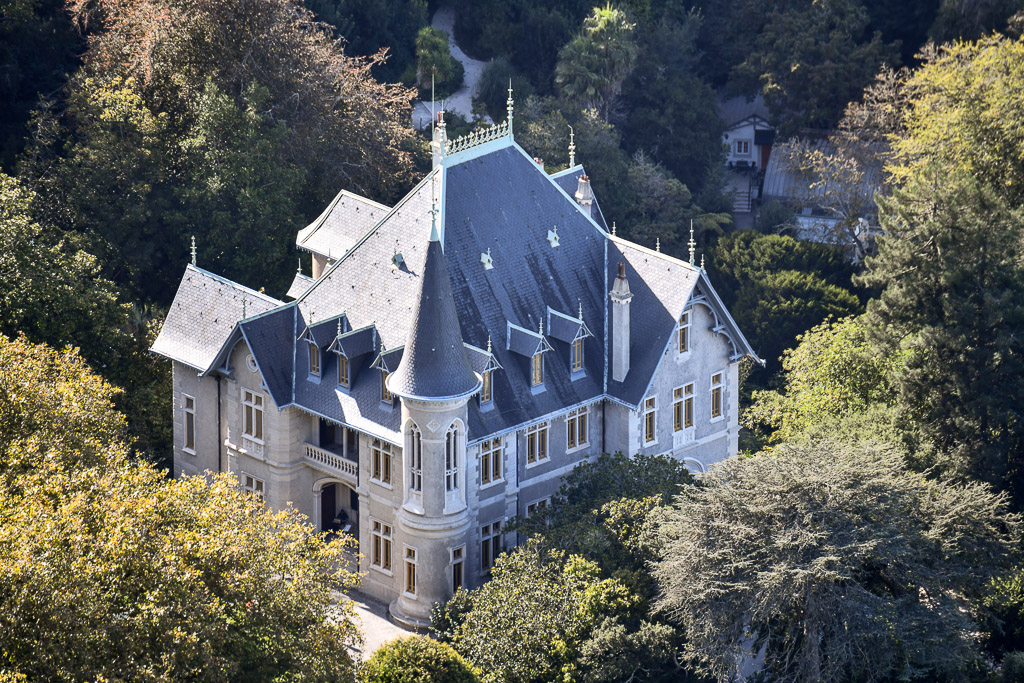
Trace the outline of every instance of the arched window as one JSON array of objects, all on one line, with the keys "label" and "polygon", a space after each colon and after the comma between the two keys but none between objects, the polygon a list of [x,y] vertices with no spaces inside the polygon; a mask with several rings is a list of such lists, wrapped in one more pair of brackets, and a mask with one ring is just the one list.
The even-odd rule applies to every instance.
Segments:
[{"label": "arched window", "polygon": [[448,430],[446,435],[445,450],[445,485],[446,491],[454,491],[458,489],[458,459],[457,455],[458,441],[458,428],[453,424]]},{"label": "arched window", "polygon": [[422,450],[421,433],[414,424],[411,428],[411,436],[408,461],[409,473],[409,488],[411,491],[420,492],[422,488]]}]

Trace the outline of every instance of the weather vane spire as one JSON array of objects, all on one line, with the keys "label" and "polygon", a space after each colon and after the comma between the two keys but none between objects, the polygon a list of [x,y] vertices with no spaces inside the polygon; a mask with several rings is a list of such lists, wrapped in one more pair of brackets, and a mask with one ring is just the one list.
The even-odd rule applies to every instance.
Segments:
[{"label": "weather vane spire", "polygon": [[512,80],[510,76],[509,81],[507,104],[508,124],[509,133],[512,134],[513,113],[514,109],[513,102],[513,95]]},{"label": "weather vane spire", "polygon": [[197,253],[195,236],[192,234],[191,241],[191,262],[193,266],[197,265]]},{"label": "weather vane spire", "polygon": [[694,238],[694,234],[693,221],[691,218],[690,225],[690,239],[688,243],[689,249],[689,262],[691,266],[695,264],[695,252],[696,244]]},{"label": "weather vane spire", "polygon": [[568,147],[569,155],[569,167],[572,168],[575,166],[575,155],[576,147],[574,141],[574,131],[572,125],[569,126],[570,132],[570,142]]}]

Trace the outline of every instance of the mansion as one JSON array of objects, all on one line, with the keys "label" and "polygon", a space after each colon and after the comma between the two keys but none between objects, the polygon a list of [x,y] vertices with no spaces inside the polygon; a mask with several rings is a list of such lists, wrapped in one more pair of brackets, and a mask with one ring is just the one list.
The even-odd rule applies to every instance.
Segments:
[{"label": "mansion", "polygon": [[173,362],[174,476],[227,471],[274,508],[292,505],[321,529],[347,531],[359,541],[363,592],[390,603],[391,617],[413,627],[428,625],[432,603],[446,600],[456,588],[481,585],[501,550],[516,539],[503,533],[504,521],[545,507],[575,464],[604,452],[670,454],[695,472],[738,452],[738,364],[745,356],[758,360],[699,265],[676,258],[622,239],[609,229],[583,168],[570,156],[570,168],[551,176],[514,142],[511,96],[507,121],[484,132],[449,141],[440,118],[433,139],[433,169],[393,208],[342,190],[316,220],[297,235],[297,247],[312,254],[312,278],[298,273],[283,302],[191,265],[186,270],[153,351]]}]

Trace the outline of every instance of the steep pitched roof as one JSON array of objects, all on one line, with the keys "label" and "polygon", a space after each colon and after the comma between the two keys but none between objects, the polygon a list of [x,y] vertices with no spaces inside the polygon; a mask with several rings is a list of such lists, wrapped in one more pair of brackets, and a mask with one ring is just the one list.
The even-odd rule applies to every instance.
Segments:
[{"label": "steep pitched roof", "polygon": [[228,280],[190,264],[186,269],[161,331],[151,349],[155,353],[188,365],[203,373],[208,372],[222,347],[243,315],[243,300],[246,316],[258,315],[281,305],[278,300]]},{"label": "steep pitched roof", "polygon": [[448,270],[436,227],[431,233],[420,284],[419,296],[416,303],[401,362],[396,370],[388,379],[389,389],[398,396],[418,398],[453,398],[471,394],[479,388],[480,381],[470,367],[461,336],[461,328],[454,304]]},{"label": "steep pitched roof", "polygon": [[[554,174],[550,178],[573,199],[578,188],[579,178],[585,174],[584,166],[579,165]],[[592,218],[607,232],[609,228],[599,204],[596,194],[592,206],[593,210],[592,214]]]},{"label": "steep pitched roof", "polygon": [[298,248],[339,259],[346,252],[382,218],[389,212],[388,207],[342,189],[319,217],[298,233],[296,244]]}]

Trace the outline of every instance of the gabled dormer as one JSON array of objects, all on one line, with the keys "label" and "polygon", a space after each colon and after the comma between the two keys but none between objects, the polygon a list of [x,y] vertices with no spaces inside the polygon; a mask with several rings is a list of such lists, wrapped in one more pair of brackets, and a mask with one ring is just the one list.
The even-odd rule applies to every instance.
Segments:
[{"label": "gabled dormer", "polygon": [[467,343],[464,344],[467,354],[467,358],[473,371],[481,377],[481,387],[479,395],[480,408],[485,411],[493,408],[493,390],[494,372],[504,369],[493,353],[490,339],[488,339],[487,350],[480,349]]},{"label": "gabled dormer", "polygon": [[379,347],[379,339],[375,326],[371,325],[355,330],[350,329],[346,318],[343,324],[339,324],[334,337],[326,351],[333,356],[335,361],[335,378],[339,387],[343,389],[351,389],[356,381],[363,367],[374,363]]},{"label": "gabled dormer", "polygon": [[532,392],[544,391],[544,353],[554,350],[543,334],[544,327],[542,322],[538,331],[532,331],[507,321],[507,349],[529,360],[529,379]]},{"label": "gabled dormer", "polygon": [[568,361],[571,379],[576,379],[584,375],[585,347],[584,341],[593,335],[583,320],[582,304],[580,306],[576,316],[569,315],[548,307],[548,329],[551,337],[568,345]]},{"label": "gabled dormer", "polygon": [[390,405],[394,405],[394,395],[391,391],[388,385],[388,379],[390,375],[396,371],[401,363],[403,357],[405,346],[387,350],[382,347],[380,352],[370,367],[376,368],[380,374],[380,398],[381,402]]}]

